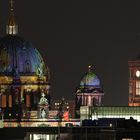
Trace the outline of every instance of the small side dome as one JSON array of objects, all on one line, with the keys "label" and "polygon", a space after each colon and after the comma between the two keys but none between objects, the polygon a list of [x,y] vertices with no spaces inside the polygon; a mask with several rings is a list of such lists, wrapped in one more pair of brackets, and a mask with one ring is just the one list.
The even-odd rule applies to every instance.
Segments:
[{"label": "small side dome", "polygon": [[91,66],[89,65],[88,67],[88,71],[83,77],[80,83],[80,86],[93,87],[101,87],[101,85],[100,81],[98,77],[95,73],[91,71]]},{"label": "small side dome", "polygon": [[100,87],[100,81],[96,74],[92,72],[89,72],[85,74],[80,83],[80,86],[89,86]]}]

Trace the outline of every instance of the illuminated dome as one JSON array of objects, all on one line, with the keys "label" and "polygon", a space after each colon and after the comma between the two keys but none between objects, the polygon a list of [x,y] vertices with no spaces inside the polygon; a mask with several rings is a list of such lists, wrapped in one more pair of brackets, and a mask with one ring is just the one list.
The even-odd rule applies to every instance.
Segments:
[{"label": "illuminated dome", "polygon": [[86,87],[101,87],[100,79],[98,77],[92,70],[91,72],[91,66],[88,66],[88,71],[82,78],[81,83],[80,81],[80,86],[83,87],[83,86]]},{"label": "illuminated dome", "polygon": [[37,75],[39,74],[46,75],[46,69],[42,58],[40,54],[37,49],[33,47],[33,46],[30,42],[26,41],[20,37],[16,35],[6,35],[6,36],[0,39],[0,74],[8,75],[12,75],[15,73],[22,75],[26,73],[28,75],[36,74]]},{"label": "illuminated dome", "polygon": [[76,90],[75,96],[76,96],[75,108],[76,114],[75,112],[76,117],[80,118],[80,107],[83,106],[100,106],[102,103],[102,99],[104,95],[103,89],[99,78],[98,77],[91,69],[91,66],[88,66],[88,72],[84,74],[84,75],[81,80],[80,85]]},{"label": "illuminated dome", "polygon": [[80,86],[87,86],[100,87],[100,81],[98,77],[96,76],[94,72],[89,71],[89,72],[85,74],[80,83]]}]

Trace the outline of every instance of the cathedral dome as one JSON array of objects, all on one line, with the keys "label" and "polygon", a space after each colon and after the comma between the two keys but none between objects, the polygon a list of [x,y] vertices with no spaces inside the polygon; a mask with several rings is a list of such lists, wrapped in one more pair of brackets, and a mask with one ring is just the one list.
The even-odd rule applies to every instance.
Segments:
[{"label": "cathedral dome", "polygon": [[6,36],[0,39],[0,74],[8,75],[12,75],[11,76],[15,73],[17,73],[21,75],[26,75],[24,74],[31,75],[35,74],[37,75],[41,74],[44,75],[46,74],[46,70],[44,62],[40,54],[37,49],[33,47],[33,46],[30,42],[26,41],[20,37],[16,35],[6,35]]},{"label": "cathedral dome", "polygon": [[96,74],[93,72],[90,71],[84,75],[80,83],[80,86],[87,86],[98,87],[102,86],[100,84],[100,81]]}]

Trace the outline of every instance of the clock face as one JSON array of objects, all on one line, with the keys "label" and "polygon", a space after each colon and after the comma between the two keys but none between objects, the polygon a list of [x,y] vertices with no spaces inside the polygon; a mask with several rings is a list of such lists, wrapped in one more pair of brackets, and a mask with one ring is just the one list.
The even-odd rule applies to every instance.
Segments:
[{"label": "clock face", "polygon": [[136,77],[140,77],[140,71],[138,69],[136,72]]}]

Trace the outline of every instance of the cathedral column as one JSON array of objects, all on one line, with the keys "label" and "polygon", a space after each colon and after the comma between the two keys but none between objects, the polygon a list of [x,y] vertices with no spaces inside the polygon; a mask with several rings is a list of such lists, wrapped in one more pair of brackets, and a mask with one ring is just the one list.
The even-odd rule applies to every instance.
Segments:
[{"label": "cathedral column", "polygon": [[86,103],[87,101],[86,106],[89,106],[89,95],[87,95],[86,101]]},{"label": "cathedral column", "polygon": [[8,95],[8,102],[9,100],[8,104],[9,108],[12,108],[12,95],[10,95],[12,94]]},{"label": "cathedral column", "polygon": [[30,97],[29,93],[26,93],[26,107],[30,107]]},{"label": "cathedral column", "polygon": [[82,106],[84,106],[84,97],[82,93]]},{"label": "cathedral column", "polygon": [[2,108],[6,108],[6,95],[4,94],[2,94]]},{"label": "cathedral column", "polygon": [[87,97],[89,96],[85,95],[85,106],[87,106],[88,100],[87,102]]},{"label": "cathedral column", "polygon": [[82,99],[81,104],[82,106],[83,104],[83,96],[81,94],[81,101]]},{"label": "cathedral column", "polygon": [[83,94],[83,107],[85,103],[85,98]]},{"label": "cathedral column", "polygon": [[94,96],[91,96],[91,106],[93,106],[94,102],[93,104],[94,100]]},{"label": "cathedral column", "polygon": [[88,106],[91,106],[91,96],[89,94],[88,99]]},{"label": "cathedral column", "polygon": [[102,96],[98,96],[98,105],[102,104],[101,103],[101,100]]},{"label": "cathedral column", "polygon": [[81,106],[82,102],[81,101],[81,96],[77,95],[79,96],[77,96],[76,105],[78,105],[78,107]]},{"label": "cathedral column", "polygon": [[84,106],[88,105],[87,104],[87,95],[84,95]]},{"label": "cathedral column", "polygon": [[2,93],[0,93],[0,107],[2,107]]},{"label": "cathedral column", "polygon": [[21,98],[20,96],[22,102],[23,99],[24,101],[24,89],[22,85],[21,87],[21,93],[20,91],[21,95],[20,94]]}]

